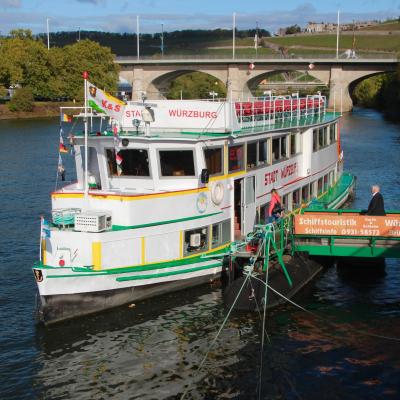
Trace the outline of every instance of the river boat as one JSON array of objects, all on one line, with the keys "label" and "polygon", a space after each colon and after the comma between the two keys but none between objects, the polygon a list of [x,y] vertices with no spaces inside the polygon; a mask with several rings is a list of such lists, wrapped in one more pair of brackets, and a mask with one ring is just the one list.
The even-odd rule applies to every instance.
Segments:
[{"label": "river boat", "polygon": [[[60,132],[60,152],[72,151],[75,158],[77,181],[55,190],[51,195],[52,204],[51,217],[41,223],[40,259],[33,268],[40,299],[40,320],[50,323],[88,314],[210,281],[219,277],[223,268],[222,255],[234,241],[239,240],[254,229],[255,224],[264,223],[272,188],[279,190],[286,213],[294,212],[324,195],[327,207],[338,207],[346,201],[351,189],[339,190],[343,176],[343,154],[340,147],[339,113],[326,111],[327,99],[319,94],[302,98],[297,95],[282,97],[271,96],[239,101],[155,100],[123,103],[95,87],[85,78],[85,105],[80,108],[61,108],[61,120],[70,125],[72,116],[80,122],[70,133],[68,146]],[[61,154],[58,172],[63,173]]]}]

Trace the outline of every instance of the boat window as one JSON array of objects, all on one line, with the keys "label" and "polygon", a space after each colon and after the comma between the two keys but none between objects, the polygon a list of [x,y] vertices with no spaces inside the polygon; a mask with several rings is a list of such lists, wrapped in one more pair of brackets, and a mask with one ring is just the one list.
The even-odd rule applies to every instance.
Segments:
[{"label": "boat window", "polygon": [[145,177],[150,176],[149,165],[148,151],[145,149],[121,149],[118,153],[118,157],[120,161],[119,169],[116,160],[116,154],[115,149],[106,149],[107,163],[110,176],[143,176]]},{"label": "boat window", "polygon": [[268,215],[267,216],[268,211],[269,203],[267,203],[260,206],[260,223],[263,224],[267,223]]},{"label": "boat window", "polygon": [[313,130],[313,150],[315,153],[318,149],[318,130]]},{"label": "boat window", "polygon": [[280,138],[274,138],[272,141],[272,149],[273,161],[277,161],[279,160],[280,150]]},{"label": "boat window", "polygon": [[252,142],[254,143],[248,143],[247,146],[247,168],[250,169],[255,168],[257,165],[257,142]]},{"label": "boat window", "polygon": [[329,133],[330,139],[330,143],[332,143],[336,142],[336,132],[337,124],[332,124],[330,127]]},{"label": "boat window", "polygon": [[243,145],[236,145],[234,146],[230,146],[229,149],[229,172],[233,172],[243,170],[244,166],[243,153]]},{"label": "boat window", "polygon": [[321,194],[323,191],[323,178],[319,178],[321,179],[318,179],[318,194]]},{"label": "boat window", "polygon": [[309,200],[309,187],[308,185],[303,187],[302,188],[302,201],[303,203],[307,203]]},{"label": "boat window", "polygon": [[282,136],[284,137],[274,138],[272,141],[272,147],[273,161],[276,162],[282,159],[287,158],[287,140],[286,136]]},{"label": "boat window", "polygon": [[300,207],[301,205],[300,193],[300,189],[298,189],[293,192],[292,202],[293,206],[293,210],[294,210]]},{"label": "boat window", "polygon": [[194,159],[193,150],[160,150],[159,154],[161,170],[161,176],[172,176],[176,177],[183,176],[195,176]]},{"label": "boat window", "polygon": [[288,194],[287,194],[282,197],[282,206],[284,210],[288,210],[289,202],[289,198]]},{"label": "boat window", "polygon": [[324,190],[325,192],[328,188],[328,174],[324,176]]},{"label": "boat window", "polygon": [[319,128],[318,131],[318,147],[321,148],[325,146],[324,137],[324,132],[323,128]]},{"label": "boat window", "polygon": [[222,147],[217,147],[219,148],[208,148],[204,149],[204,155],[206,163],[206,166],[208,170],[210,175],[215,175],[222,174],[223,172],[223,151]]},{"label": "boat window", "polygon": [[294,155],[297,154],[297,135],[295,134],[291,134],[290,137],[290,155]]},{"label": "boat window", "polygon": [[212,225],[212,248],[215,248],[224,244],[230,242],[230,221],[229,219],[222,222],[215,224]]},{"label": "boat window", "polygon": [[208,235],[209,231],[208,227],[204,227],[185,231],[184,234],[184,254],[185,256],[189,255],[194,254],[208,250]]},{"label": "boat window", "polygon": [[[87,147],[88,155],[88,181],[89,188],[94,189],[101,189],[101,182],[99,166],[96,148],[92,147]],[[80,146],[81,159],[82,163],[82,168],[83,174],[85,169],[85,150],[84,146]]]},{"label": "boat window", "polygon": [[260,140],[258,143],[258,165],[263,165],[269,163],[268,150],[268,141],[266,140]]}]

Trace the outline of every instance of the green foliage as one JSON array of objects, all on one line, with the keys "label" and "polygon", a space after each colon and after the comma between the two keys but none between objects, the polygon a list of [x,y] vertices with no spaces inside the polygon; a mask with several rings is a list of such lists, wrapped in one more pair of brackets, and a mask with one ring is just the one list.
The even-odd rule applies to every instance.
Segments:
[{"label": "green foliage", "polygon": [[286,28],[285,33],[288,34],[293,34],[302,32],[301,31],[301,27],[296,24],[291,26],[290,26]]},{"label": "green foliage", "polygon": [[34,107],[34,98],[32,90],[27,87],[23,87],[25,88],[20,88],[15,90],[14,94],[8,104],[9,110],[14,112],[17,111],[32,111]]},{"label": "green foliage", "polygon": [[354,89],[353,94],[354,101],[356,105],[361,105],[365,107],[378,107],[378,97],[386,78],[384,75],[378,75],[364,80],[359,83]]},{"label": "green foliage", "polygon": [[216,98],[226,98],[226,89],[223,83],[210,75],[199,72],[194,72],[192,73],[188,73],[179,77],[172,82],[169,91],[166,96],[169,99],[181,99],[181,92],[184,99],[208,99],[212,98],[211,92],[217,92]]},{"label": "green foliage", "polygon": [[40,99],[55,100],[61,98],[79,100],[83,98],[83,87],[82,72],[88,70],[91,82],[100,87],[113,92],[117,86],[119,67],[114,61],[114,57],[110,50],[90,40],[85,40],[60,48],[55,47],[48,50],[44,43],[40,40],[33,38],[30,31],[20,30],[11,31],[11,37],[1,40],[0,51],[0,84],[8,87],[17,85],[30,88],[35,98]]},{"label": "green foliage", "polygon": [[6,97],[8,93],[7,89],[3,86],[0,86],[0,98],[2,98]]}]

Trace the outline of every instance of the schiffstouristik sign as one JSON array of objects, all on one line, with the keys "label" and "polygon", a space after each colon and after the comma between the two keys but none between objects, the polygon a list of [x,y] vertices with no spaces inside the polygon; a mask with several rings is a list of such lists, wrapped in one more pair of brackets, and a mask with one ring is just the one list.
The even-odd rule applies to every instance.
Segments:
[{"label": "schiffstouristik sign", "polygon": [[313,235],[346,236],[366,236],[389,237],[400,237],[400,215],[374,216],[361,215],[352,213],[348,214],[346,213],[341,215],[325,213],[308,213],[295,216],[294,221],[295,234]]}]

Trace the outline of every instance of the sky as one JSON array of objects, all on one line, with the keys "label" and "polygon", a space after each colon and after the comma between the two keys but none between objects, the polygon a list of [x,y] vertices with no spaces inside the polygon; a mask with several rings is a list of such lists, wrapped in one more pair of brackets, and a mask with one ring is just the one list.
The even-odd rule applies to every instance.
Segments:
[{"label": "sky", "polygon": [[296,24],[304,27],[308,21],[336,21],[338,8],[342,22],[349,22],[353,20],[363,20],[395,18],[400,17],[400,0],[323,0],[315,1],[289,0],[281,1],[261,0],[252,2],[243,0],[85,0],[0,0],[0,30],[2,35],[8,34],[11,29],[30,29],[35,33],[46,32],[46,19],[49,18],[50,31],[92,30],[124,33],[123,32],[136,32],[136,15],[140,17],[140,32],[147,33],[161,32],[161,24],[165,31],[188,29],[210,29],[221,28],[232,29],[232,13],[236,13],[237,29],[255,28],[256,24],[261,28],[276,32],[278,28]]}]

